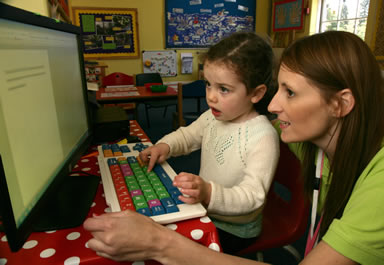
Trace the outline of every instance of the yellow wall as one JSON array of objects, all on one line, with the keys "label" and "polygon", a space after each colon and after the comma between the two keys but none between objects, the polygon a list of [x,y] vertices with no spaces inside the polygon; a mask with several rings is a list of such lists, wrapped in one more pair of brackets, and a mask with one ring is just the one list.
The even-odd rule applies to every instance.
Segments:
[{"label": "yellow wall", "polygon": [[[138,14],[139,41],[140,51],[149,50],[165,50],[165,34],[164,17],[165,13],[164,6],[164,0],[132,0],[128,1],[114,0],[103,1],[85,0],[71,0],[71,7],[94,7],[117,8],[137,8]],[[178,53],[179,66],[178,75],[174,77],[163,78],[165,82],[178,80],[179,81],[185,81],[197,79],[198,73],[198,55],[205,50],[195,50],[183,49],[177,51]],[[125,59],[103,60],[108,66],[107,73],[119,71],[129,74],[134,74],[142,72],[142,61],[140,57],[139,59]],[[262,33],[266,34],[269,26],[269,17],[267,17],[270,4],[270,0],[260,0],[257,1],[256,30]],[[180,74],[180,52],[191,52],[194,58],[193,74]]]},{"label": "yellow wall", "polygon": [[2,0],[3,3],[19,8],[43,15],[48,16],[49,14],[48,4],[48,0]]},{"label": "yellow wall", "polygon": [[[71,7],[92,7],[115,8],[137,8],[138,14],[139,41],[140,51],[149,50],[161,50],[165,49],[164,8],[164,0],[106,0],[102,1],[88,0],[71,0],[69,2]],[[256,32],[265,36],[269,36],[271,31],[271,26],[272,0],[257,0],[256,9]],[[105,60],[101,61],[108,65],[107,74],[113,72],[123,72],[129,74],[134,74],[142,72],[142,63],[141,58],[137,59],[125,59]],[[47,0],[3,0],[5,3],[34,12],[44,15],[49,15]],[[310,15],[305,15],[305,28],[303,32],[296,34],[296,37],[315,33],[316,29],[317,6],[318,0],[309,0],[310,4]],[[197,72],[198,54],[205,50],[190,50],[182,49],[177,52],[192,52],[194,58],[193,74],[180,74],[180,69],[177,77],[164,78],[164,81],[187,81],[197,79],[198,71]],[[375,26],[378,6],[380,0],[371,0],[367,29],[366,40],[370,46]],[[183,2],[188,0],[179,0]],[[179,68],[180,66],[180,58],[179,60]]]}]

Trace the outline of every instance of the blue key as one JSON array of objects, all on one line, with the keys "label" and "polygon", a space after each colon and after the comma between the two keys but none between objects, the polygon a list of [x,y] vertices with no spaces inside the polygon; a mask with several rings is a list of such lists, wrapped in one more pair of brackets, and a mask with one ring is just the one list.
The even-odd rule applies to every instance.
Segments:
[{"label": "blue key", "polygon": [[133,148],[135,150],[140,152],[143,148],[142,149],[143,144],[142,143],[138,143],[134,145]]},{"label": "blue key", "polygon": [[106,144],[102,144],[102,150],[106,150],[111,149],[110,146],[111,145]]},{"label": "blue key", "polygon": [[120,147],[120,149],[123,153],[127,153],[131,151],[130,150],[128,146],[124,145]]},{"label": "blue key", "polygon": [[107,160],[107,162],[109,166],[113,165],[117,165],[118,163],[117,159],[115,158],[111,158]]},{"label": "blue key", "polygon": [[168,191],[172,198],[175,202],[177,204],[182,204],[185,203],[181,201],[177,198],[181,195],[183,194],[177,189],[179,188],[173,187],[172,189],[168,190]]},{"label": "blue key", "polygon": [[170,198],[164,198],[160,200],[165,209],[167,213],[178,212],[179,210],[174,201]]},{"label": "blue key", "polygon": [[137,212],[146,216],[151,216],[151,212],[149,208],[140,208],[142,209],[138,209]]},{"label": "blue key", "polygon": [[127,162],[128,160],[129,164],[133,163],[137,163],[137,159],[133,156],[129,156],[128,158],[127,156]]},{"label": "blue key", "polygon": [[165,214],[165,211],[163,206],[155,206],[151,208],[153,216],[164,214]]},{"label": "blue key", "polygon": [[172,181],[168,174],[165,171],[160,165],[156,165],[153,169],[153,170],[157,175],[162,182],[167,188],[168,190],[168,187],[171,188],[173,187]]}]

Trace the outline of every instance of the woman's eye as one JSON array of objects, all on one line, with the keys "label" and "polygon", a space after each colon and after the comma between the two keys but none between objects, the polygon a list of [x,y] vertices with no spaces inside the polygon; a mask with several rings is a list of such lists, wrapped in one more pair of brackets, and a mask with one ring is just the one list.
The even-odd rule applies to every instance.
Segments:
[{"label": "woman's eye", "polygon": [[287,90],[288,97],[293,97],[295,94],[292,90],[288,89]]},{"label": "woman's eye", "polygon": [[206,80],[205,79],[205,84],[206,86],[210,86],[210,83]]}]

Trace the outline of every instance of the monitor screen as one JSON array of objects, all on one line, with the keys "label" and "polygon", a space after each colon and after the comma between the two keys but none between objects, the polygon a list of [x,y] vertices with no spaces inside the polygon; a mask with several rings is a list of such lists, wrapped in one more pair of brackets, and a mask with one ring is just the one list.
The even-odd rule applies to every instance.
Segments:
[{"label": "monitor screen", "polygon": [[[89,209],[98,181],[95,176],[76,178],[68,176],[71,170],[90,143],[92,134],[89,117],[86,85],[84,75],[82,48],[79,39],[80,31],[77,27],[60,22],[0,3],[0,165],[0,191],[2,228],[5,232],[11,249],[15,251],[19,249],[32,231],[59,229],[81,224]],[[67,219],[61,215],[67,214],[72,206],[79,212]],[[83,196],[78,195],[79,185],[86,189]],[[79,220],[72,220],[73,216],[79,216]]]}]

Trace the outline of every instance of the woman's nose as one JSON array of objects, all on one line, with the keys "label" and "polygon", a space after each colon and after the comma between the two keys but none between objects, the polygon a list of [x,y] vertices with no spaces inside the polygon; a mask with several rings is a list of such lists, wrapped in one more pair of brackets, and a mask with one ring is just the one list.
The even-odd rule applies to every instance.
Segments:
[{"label": "woman's nose", "polygon": [[278,95],[280,94],[276,93],[272,99],[269,105],[268,106],[268,111],[271,113],[275,113],[275,114],[281,111],[281,108],[279,104]]}]

